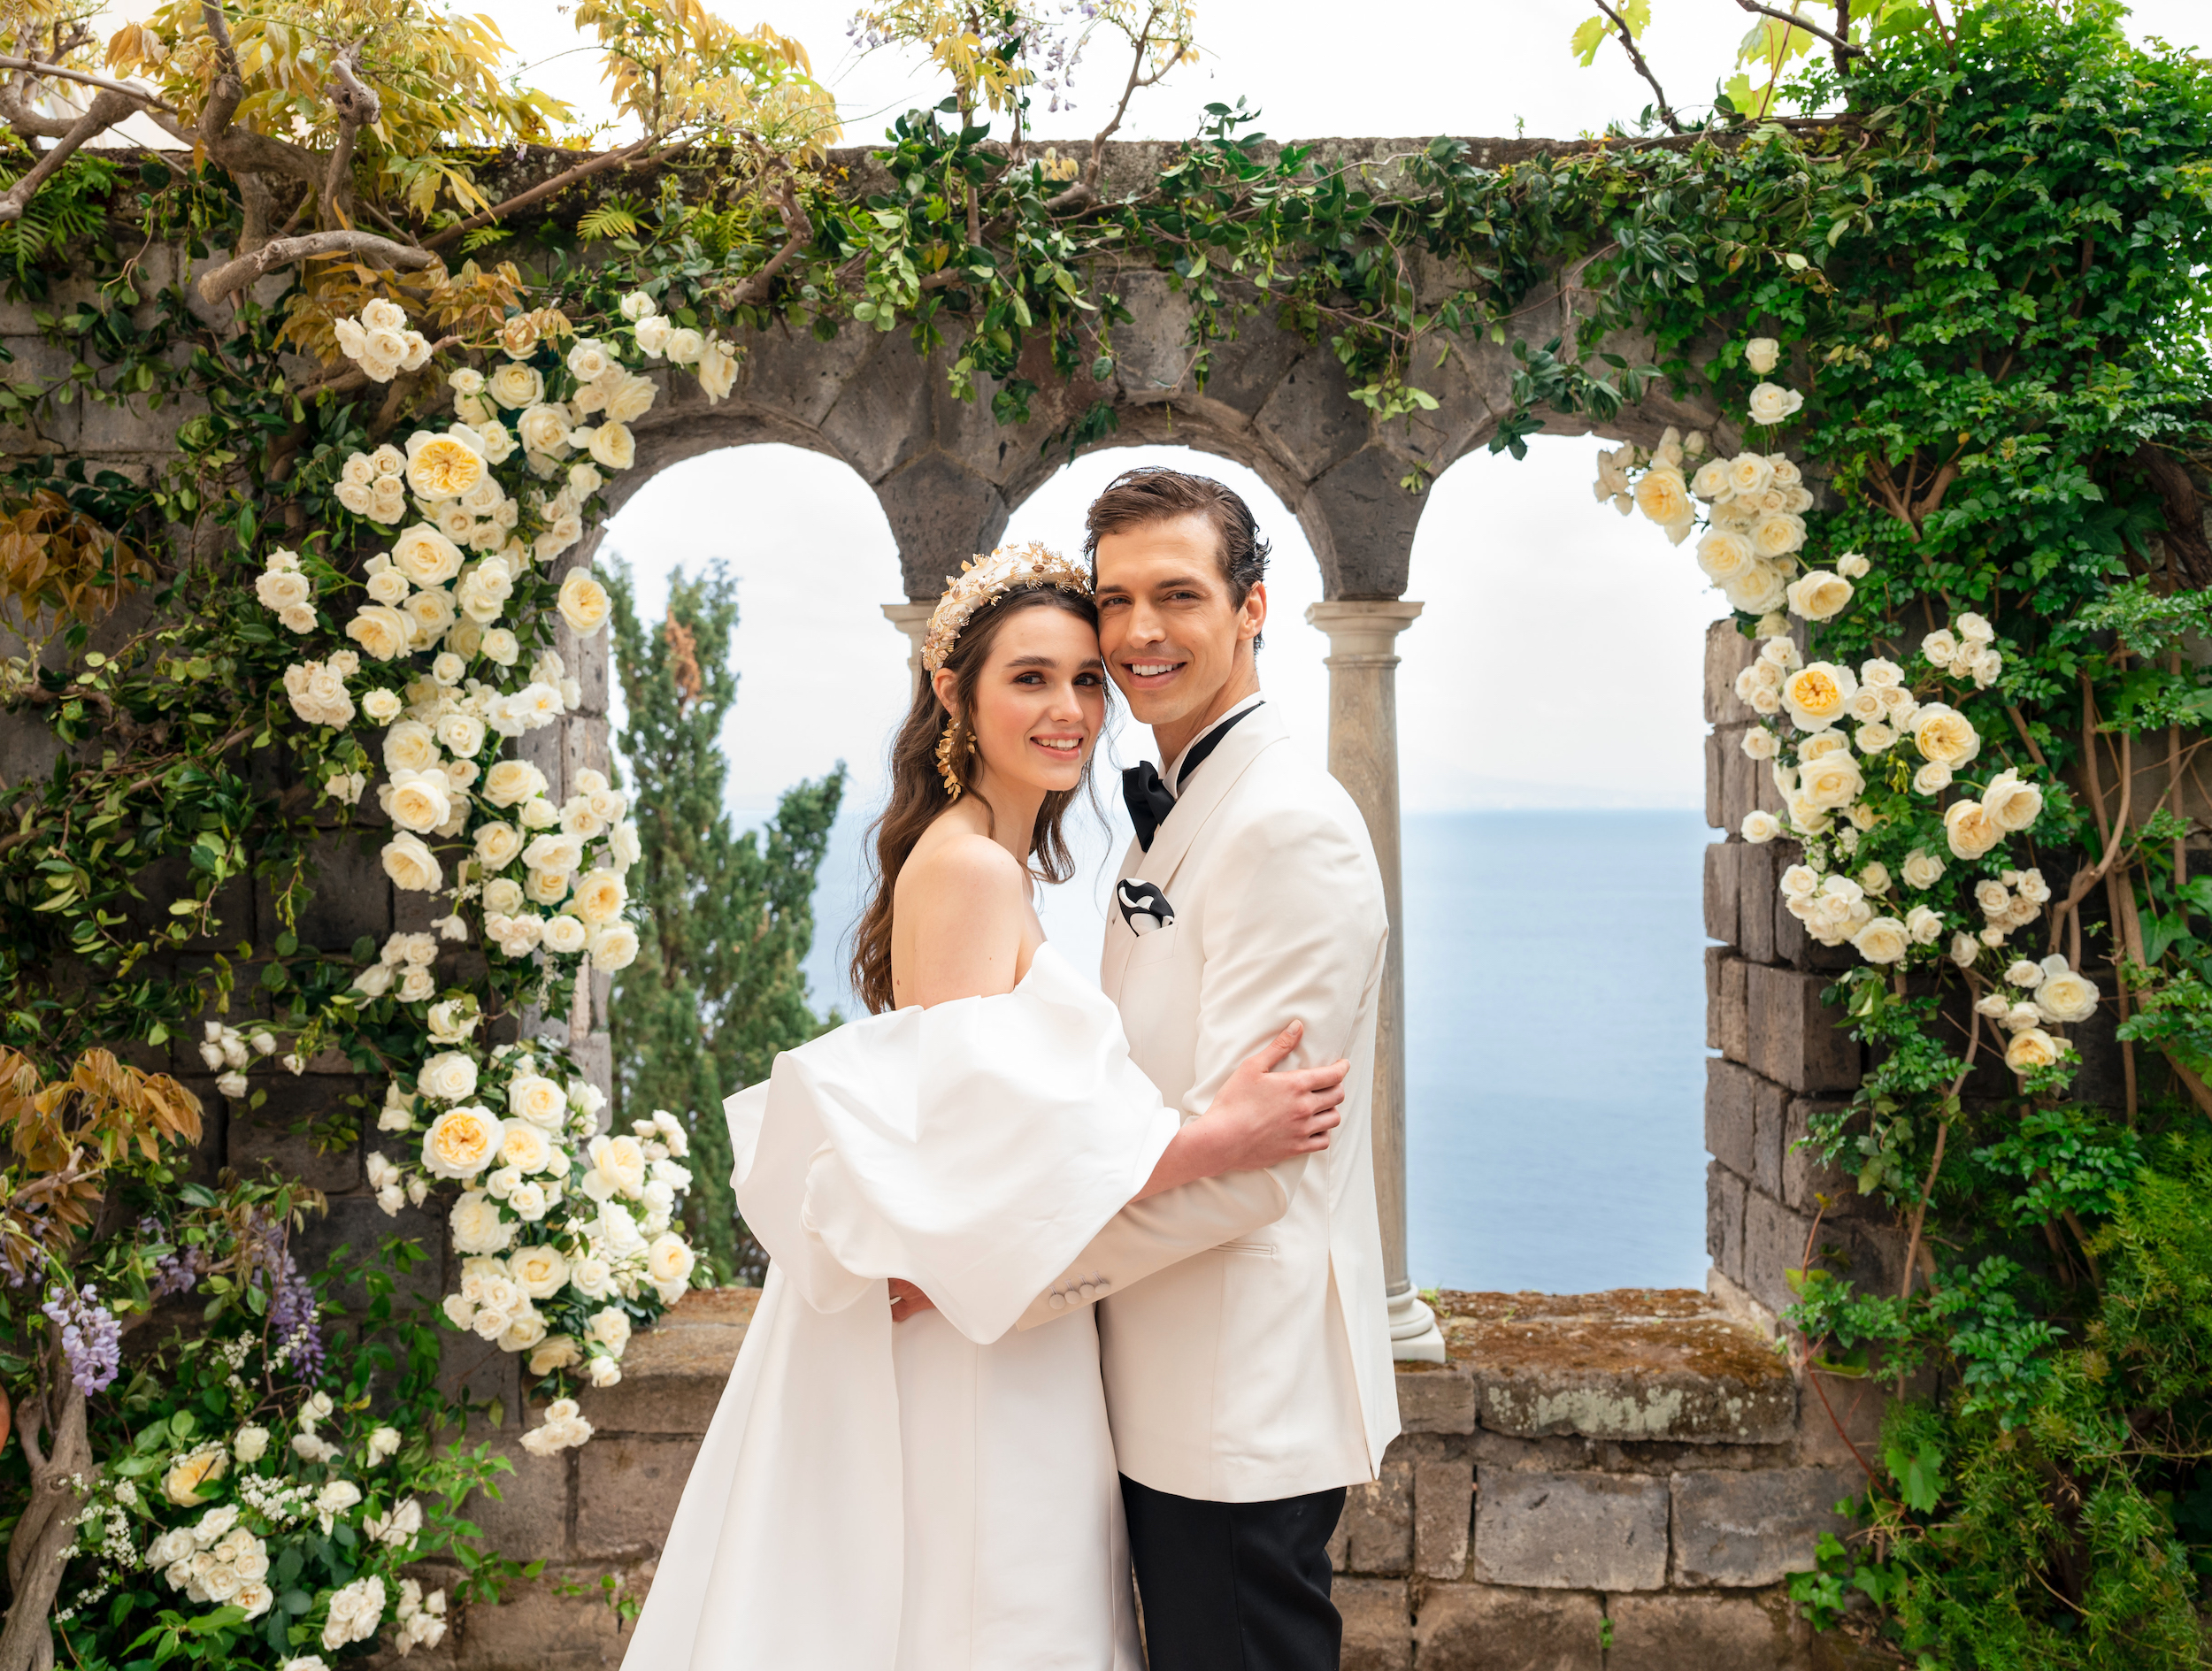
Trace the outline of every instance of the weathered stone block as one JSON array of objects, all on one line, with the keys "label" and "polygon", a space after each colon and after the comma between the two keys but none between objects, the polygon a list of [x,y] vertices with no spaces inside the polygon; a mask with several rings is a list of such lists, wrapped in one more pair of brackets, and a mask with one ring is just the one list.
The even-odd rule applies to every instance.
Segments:
[{"label": "weathered stone block", "polygon": [[1830,1213],[1848,1212],[1863,1204],[1847,1171],[1822,1161],[1815,1152],[1804,1146],[1810,1114],[1839,1105],[1800,1099],[1790,1101],[1785,1117],[1781,1161],[1782,1200],[1793,1209],[1813,1212],[1825,1198]]},{"label": "weathered stone block", "polygon": [[358,1088],[352,1081],[296,1078],[280,1071],[271,1075],[265,1070],[252,1076],[250,1084],[268,1094],[264,1105],[250,1111],[242,1103],[232,1109],[228,1127],[229,1164],[242,1169],[267,1163],[283,1175],[335,1195],[358,1187],[362,1180],[362,1161],[357,1142],[327,1153],[319,1152],[313,1139],[290,1132],[295,1123],[325,1113],[334,1100]]},{"label": "weathered stone block", "polygon": [[1476,1428],[1476,1383],[1462,1366],[1400,1366],[1395,1378],[1401,1427],[1403,1433],[1471,1433]]},{"label": "weathered stone block", "polygon": [[480,1490],[467,1499],[463,1513],[484,1529],[490,1546],[518,1560],[561,1560],[568,1552],[572,1475],[576,1452],[565,1452],[548,1457],[533,1456],[519,1443],[525,1423],[541,1419],[535,1412],[518,1412],[511,1405],[507,1422],[496,1430],[473,1421],[460,1442],[471,1448],[487,1442],[493,1454],[509,1460],[514,1470],[496,1481],[497,1497]]},{"label": "weathered stone block", "polygon": [[1660,1589],[1665,1584],[1669,1504],[1667,1484],[1660,1478],[1582,1473],[1509,1472],[1485,1466],[1479,1469],[1474,1571],[1486,1583],[1550,1589],[1591,1589],[1617,1591]]},{"label": "weathered stone block", "polygon": [[1727,1060],[1709,1060],[1705,1102],[1704,1136],[1708,1153],[1739,1177],[1750,1177],[1755,1170],[1755,1107],[1761,1081],[1747,1069]]},{"label": "weathered stone block", "polygon": [[1740,1282],[1743,1280],[1745,1204],[1747,1187],[1743,1180],[1717,1161],[1709,1163],[1707,1246],[1709,1258],[1723,1273]]},{"label": "weathered stone block", "polygon": [[1754,1097],[1754,1169],[1749,1177],[1756,1187],[1778,1199],[1783,1193],[1782,1166],[1789,1097],[1786,1091],[1768,1080],[1756,1080]]},{"label": "weathered stone block", "polygon": [[1463,1575],[1471,1532],[1473,1475],[1471,1460],[1417,1460],[1414,1468],[1415,1528],[1415,1570],[1426,1577],[1453,1580]]},{"label": "weathered stone block", "polygon": [[1712,944],[1704,948],[1706,1005],[1706,1048],[1718,1051],[1722,1046],[1722,1021],[1720,1005],[1723,985],[1723,970],[1730,956],[1732,947]]},{"label": "weathered stone block", "polygon": [[[368,935],[380,945],[392,931],[392,888],[380,865],[381,838],[349,830],[317,841],[311,852],[317,873],[296,914],[296,931],[301,945],[327,951],[347,951],[360,936]],[[265,943],[273,941],[280,926],[271,906],[264,902],[257,931]]]},{"label": "weathered stone block", "polygon": [[672,1509],[698,1452],[701,1440],[687,1436],[634,1435],[596,1437],[579,1451],[574,1540],[579,1552],[591,1557],[643,1552],[657,1549],[666,1533]]},{"label": "weathered stone block", "polygon": [[1321,565],[1326,597],[1398,597],[1406,590],[1411,547],[1422,502],[1397,487],[1409,461],[1376,444],[1356,453],[1320,479],[1296,507],[1301,523]]},{"label": "weathered stone block", "polygon": [[1348,1531],[1347,1569],[1357,1573],[1401,1575],[1411,1571],[1414,1546],[1411,1459],[1394,1452],[1386,1453],[1378,1479],[1348,1489],[1343,1518]]},{"label": "weathered stone block", "polygon": [[849,380],[821,423],[822,433],[837,445],[845,458],[864,479],[873,484],[906,463],[929,444],[928,418],[930,386],[936,374],[914,350],[910,341],[902,334],[878,336],[873,353]]},{"label": "weathered stone block", "polygon": [[1708,827],[1717,829],[1727,829],[1724,802],[1725,765],[1724,749],[1733,745],[1729,736],[1719,732],[1709,732],[1703,741],[1705,769],[1705,817]]},{"label": "weathered stone block", "polygon": [[1553,1591],[1513,1589],[1486,1584],[1444,1584],[1429,1586],[1422,1603],[1415,1632],[1419,1671],[1598,1671],[1602,1662],[1603,1615],[1596,1596]]},{"label": "weathered stone block", "polygon": [[[594,1573],[555,1570],[534,1580],[510,1583],[500,1604],[470,1604],[460,1615],[454,1660],[458,1671],[518,1671],[518,1667],[545,1667],[547,1671],[582,1671],[620,1665],[629,1637],[619,1615],[595,1587],[588,1587]],[[565,1583],[583,1593],[560,1595],[556,1586]]]},{"label": "weathered stone block", "polygon": [[1010,511],[998,488],[940,453],[929,453],[876,484],[875,489],[902,555],[908,597],[933,598],[942,592],[947,568],[956,571],[958,558],[945,555],[990,551],[1005,528]]},{"label": "weathered stone block", "polygon": [[1776,962],[1776,921],[1779,874],[1793,856],[1794,847],[1786,852],[1779,842],[1755,845],[1745,844],[1745,855],[1737,870],[1740,890],[1738,910],[1740,937],[1738,942],[1744,956],[1754,962]]},{"label": "weathered stone block", "polygon": [[1609,1664],[1646,1671],[1801,1671],[1809,1665],[1809,1650],[1786,1622],[1786,1604],[1778,1601],[1770,1607],[1751,1598],[1696,1595],[1609,1597],[1607,1611],[1614,1627]]},{"label": "weathered stone block", "polygon": [[1742,724],[1756,720],[1756,713],[1734,694],[1734,684],[1739,672],[1755,659],[1758,652],[1758,641],[1744,637],[1731,617],[1711,622],[1707,630],[1703,673],[1705,719],[1711,725]]},{"label": "weathered stone block", "polygon": [[1739,906],[1741,893],[1740,868],[1744,855],[1755,850],[1738,839],[1709,844],[1703,854],[1703,905],[1705,932],[1709,939],[1732,946],[1739,945]]},{"label": "weathered stone block", "polygon": [[1352,400],[1345,370],[1334,353],[1324,345],[1307,353],[1284,374],[1256,416],[1255,428],[1300,480],[1315,481],[1361,449],[1370,438],[1368,410]]},{"label": "weathered stone block", "polygon": [[583,1390],[578,1397],[585,1415],[602,1432],[704,1434],[717,1407],[760,1293],[756,1288],[692,1291],[654,1327],[635,1335],[624,1357],[622,1380],[611,1388]]},{"label": "weathered stone block", "polygon": [[1780,1583],[1790,1571],[1810,1569],[1818,1537],[1825,1530],[1843,1536],[1850,1523],[1833,1506],[1863,1483],[1863,1474],[1836,1468],[1787,1468],[1683,1472],[1672,1475],[1672,1583],[1686,1587],[1756,1588]]},{"label": "weathered stone block", "polygon": [[1413,1662],[1412,1624],[1404,1580],[1339,1579],[1333,1585],[1332,1598],[1343,1619],[1341,1671],[1410,1671]]},{"label": "weathered stone block", "polygon": [[1749,975],[1751,966],[1737,956],[1724,961],[1720,971],[1718,1031],[1721,1039],[1717,1046],[1728,1061],[1747,1064],[1750,1057]]},{"label": "weathered stone block", "polygon": [[1821,993],[1833,982],[1817,973],[1748,965],[1747,994],[1749,1025],[1749,1065],[1758,1073],[1801,1094],[1854,1090],[1860,1079],[1859,1046],[1836,1024],[1839,1016],[1821,1003]]},{"label": "weathered stone block", "polygon": [[1778,1312],[1795,1302],[1785,1273],[1805,1267],[1808,1238],[1814,1223],[1809,1215],[1798,1214],[1755,1189],[1747,1192],[1745,1208],[1744,1268],[1740,1278],[1757,1299]]}]

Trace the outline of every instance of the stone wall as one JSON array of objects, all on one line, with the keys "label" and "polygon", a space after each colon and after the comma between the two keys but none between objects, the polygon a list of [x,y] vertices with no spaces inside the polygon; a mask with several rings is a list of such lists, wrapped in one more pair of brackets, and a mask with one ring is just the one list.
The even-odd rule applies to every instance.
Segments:
[{"label": "stone wall", "polygon": [[[1814,1542],[1862,1476],[1823,1413],[1803,1407],[1790,1368],[1764,1338],[1694,1291],[1625,1291],[1586,1296],[1446,1293],[1441,1308],[1451,1355],[1445,1367],[1403,1366],[1397,1385],[1406,1433],[1389,1449],[1379,1482],[1353,1491],[1331,1546],[1346,1624],[1346,1671],[1796,1671],[1831,1662],[1786,1605],[1784,1575],[1809,1564]],[[467,1606],[430,1665],[462,1671],[580,1671],[618,1665],[627,1637],[611,1597],[649,1594],[663,1533],[752,1313],[756,1290],[689,1295],[660,1328],[634,1344],[621,1385],[583,1399],[599,1435],[582,1450],[540,1460],[521,1452],[514,1427],[482,1436],[518,1469],[500,1501],[480,1500],[471,1510],[509,1554],[548,1566],[497,1606]]]}]

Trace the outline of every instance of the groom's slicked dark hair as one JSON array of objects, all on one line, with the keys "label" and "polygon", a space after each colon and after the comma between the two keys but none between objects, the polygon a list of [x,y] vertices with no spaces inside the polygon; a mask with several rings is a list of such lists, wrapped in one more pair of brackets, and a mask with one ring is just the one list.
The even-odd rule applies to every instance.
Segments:
[{"label": "groom's slicked dark hair", "polygon": [[1097,544],[1102,536],[1187,515],[1203,516],[1217,533],[1218,561],[1233,607],[1240,607],[1254,585],[1264,580],[1271,547],[1260,535],[1250,508],[1239,494],[1217,479],[1158,466],[1143,466],[1123,472],[1092,502],[1087,512],[1084,550],[1094,587],[1097,580]]}]

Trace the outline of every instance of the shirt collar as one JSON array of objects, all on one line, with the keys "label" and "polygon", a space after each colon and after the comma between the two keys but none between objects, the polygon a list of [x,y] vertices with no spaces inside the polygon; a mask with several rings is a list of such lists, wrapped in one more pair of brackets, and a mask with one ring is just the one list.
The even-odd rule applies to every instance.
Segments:
[{"label": "shirt collar", "polygon": [[1162,777],[1172,793],[1180,795],[1182,789],[1179,776],[1181,763],[1201,742],[1221,729],[1235,717],[1261,704],[1264,699],[1263,693],[1256,692],[1227,710],[1180,752]]}]

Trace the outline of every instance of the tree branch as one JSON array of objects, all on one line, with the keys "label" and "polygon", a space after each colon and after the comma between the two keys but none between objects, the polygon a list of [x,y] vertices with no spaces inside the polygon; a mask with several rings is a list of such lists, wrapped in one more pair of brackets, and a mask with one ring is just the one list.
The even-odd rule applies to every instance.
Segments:
[{"label": "tree branch", "polygon": [[1607,0],[1595,0],[1600,11],[1613,23],[1617,34],[1640,74],[1654,90],[1661,119],[1673,134],[1680,134],[1685,131],[1675,115],[1657,79],[1635,43],[1626,22]]},{"label": "tree branch", "polygon": [[[1868,56],[1867,50],[1801,17],[1779,11],[1754,0],[1736,0],[1739,6],[1747,12],[1762,15],[1781,21],[1793,28],[1802,29],[1817,38],[1829,42],[1841,58]],[[1604,9],[1603,0],[1599,0],[1601,9]]]},{"label": "tree branch", "polygon": [[322,214],[326,228],[339,223],[338,202],[342,186],[349,185],[350,165],[358,129],[375,124],[380,113],[380,99],[374,91],[359,81],[354,72],[365,35],[341,50],[333,61],[333,74],[338,85],[330,93],[330,102],[339,119],[339,130],[330,157],[321,195]]},{"label": "tree branch", "polygon": [[87,111],[53,147],[0,198],[0,224],[19,220],[33,195],[88,141],[132,113],[136,104],[126,95],[104,89],[97,93]]},{"label": "tree branch", "polygon": [[1092,154],[1084,183],[1094,192],[1097,190],[1102,170],[1105,142],[1119,127],[1134,91],[1147,83],[1141,80],[1144,61],[1144,54],[1153,24],[1157,19],[1159,8],[1156,3],[1149,11],[1135,42],[1131,72],[1112,116],[1092,142]]},{"label": "tree branch", "polygon": [[518,194],[495,207],[446,228],[425,241],[424,248],[435,250],[480,227],[498,221],[506,215],[553,195],[572,184],[614,167],[627,165],[655,142],[649,135],[616,150],[594,157]]},{"label": "tree branch", "polygon": [[[0,67],[75,82],[127,97],[142,106],[175,115],[180,112],[151,91],[93,73],[35,59],[0,54]],[[10,121],[15,120],[11,111]],[[55,137],[52,134],[40,136]]]},{"label": "tree branch", "polygon": [[252,253],[242,255],[204,276],[199,286],[203,297],[211,303],[250,285],[276,268],[303,260],[337,255],[349,256],[369,265],[400,270],[416,270],[437,264],[438,257],[427,249],[398,243],[376,234],[351,230],[330,230],[293,238],[274,240]]},{"label": "tree branch", "polygon": [[734,287],[732,295],[734,303],[757,305],[769,300],[775,278],[800,249],[813,241],[814,227],[798,200],[787,173],[780,180],[776,193],[779,212],[787,234],[786,242],[763,267]]}]

